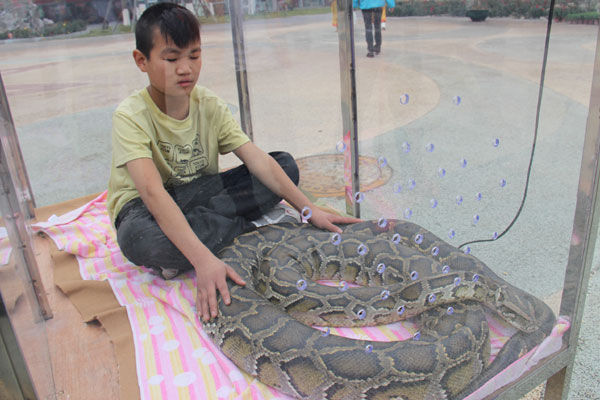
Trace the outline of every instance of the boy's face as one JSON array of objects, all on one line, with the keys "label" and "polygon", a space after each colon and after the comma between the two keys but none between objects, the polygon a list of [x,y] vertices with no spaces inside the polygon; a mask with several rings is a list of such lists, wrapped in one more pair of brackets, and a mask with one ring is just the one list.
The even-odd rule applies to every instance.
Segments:
[{"label": "boy's face", "polygon": [[201,57],[201,47],[199,41],[191,43],[185,48],[177,47],[170,39],[166,40],[159,30],[155,29],[153,35],[153,45],[149,59],[136,49],[134,52],[134,58],[138,67],[142,71],[147,73],[149,78],[151,89],[165,96],[189,96],[198,79],[202,64]]}]

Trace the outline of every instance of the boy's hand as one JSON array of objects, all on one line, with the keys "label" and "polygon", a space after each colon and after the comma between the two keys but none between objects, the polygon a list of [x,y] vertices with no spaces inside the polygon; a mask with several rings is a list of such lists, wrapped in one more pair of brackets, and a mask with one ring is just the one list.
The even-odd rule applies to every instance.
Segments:
[{"label": "boy's hand", "polygon": [[333,224],[345,224],[356,223],[361,222],[361,220],[353,217],[346,217],[331,213],[326,212],[316,207],[313,208],[315,209],[311,209],[312,215],[308,221],[313,225],[318,228],[325,229],[332,232],[341,233],[342,231],[339,227]]},{"label": "boy's hand", "polygon": [[229,305],[231,301],[226,280],[229,278],[238,285],[245,285],[246,283],[235,271],[232,267],[215,257],[211,257],[204,265],[196,269],[197,286],[196,307],[197,316],[202,317],[205,322],[218,316],[217,297],[216,291],[219,291],[225,304]]}]

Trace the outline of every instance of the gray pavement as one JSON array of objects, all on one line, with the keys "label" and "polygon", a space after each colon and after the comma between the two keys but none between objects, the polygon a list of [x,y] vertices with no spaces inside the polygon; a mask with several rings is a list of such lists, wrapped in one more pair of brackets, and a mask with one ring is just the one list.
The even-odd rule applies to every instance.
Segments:
[{"label": "gray pavement", "polygon": [[[509,225],[522,199],[533,137],[546,22],[495,18],[475,25],[465,18],[389,18],[381,56],[367,60],[362,21],[356,23],[358,115],[361,154],[372,160],[386,158],[385,179],[366,193],[361,207],[363,218],[404,218],[409,209],[411,219],[456,245],[472,239],[487,238]],[[0,65],[38,207],[105,190],[110,160],[110,114],[120,99],[146,84],[145,77],[134,67],[130,54],[134,44],[131,34],[112,37],[45,41],[13,41],[0,44]],[[598,28],[593,26],[554,24],[539,129],[527,200],[520,218],[506,235],[493,243],[472,245],[472,252],[509,281],[533,293],[558,310],[571,234]],[[342,133],[340,112],[337,35],[327,15],[248,22],[245,28],[255,142],[266,150],[288,150],[298,158],[318,154],[333,154]],[[600,378],[598,316],[600,282],[599,261],[595,258],[569,399],[600,399],[596,386]],[[203,70],[200,83],[215,91],[238,110],[230,28],[224,24],[203,26]],[[322,197],[318,203],[344,209],[343,198]],[[333,176],[343,174],[327,165],[317,165],[313,168]],[[443,179],[437,174],[440,167],[447,171]],[[235,162],[226,156],[225,167]],[[467,167],[460,166],[460,159],[467,159]],[[447,236],[451,229],[457,233],[452,239]],[[399,183],[404,188],[398,194],[395,189]],[[438,206],[431,208],[431,199],[435,198]],[[378,177],[364,176],[364,181]]]}]

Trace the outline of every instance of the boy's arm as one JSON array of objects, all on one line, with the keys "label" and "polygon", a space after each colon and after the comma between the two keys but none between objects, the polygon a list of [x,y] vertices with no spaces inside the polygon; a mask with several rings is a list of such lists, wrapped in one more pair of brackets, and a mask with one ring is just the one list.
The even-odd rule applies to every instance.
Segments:
[{"label": "boy's arm", "polygon": [[128,162],[126,166],[144,203],[157,222],[162,231],[190,262],[196,271],[197,285],[197,293],[196,306],[198,315],[202,316],[205,321],[217,316],[217,306],[216,289],[220,292],[226,305],[230,304],[230,297],[226,281],[227,277],[231,278],[236,284],[245,285],[241,277],[229,266],[220,260],[198,239],[178,206],[164,188],[158,171],[152,159],[148,158],[140,158]]},{"label": "boy's arm", "polygon": [[247,142],[233,152],[248,168],[251,173],[273,192],[284,199],[300,212],[306,207],[310,208],[312,215],[309,219],[310,223],[319,228],[326,229],[333,232],[341,233],[341,229],[333,224],[339,223],[343,224],[359,222],[361,220],[350,217],[345,217],[323,211],[314,205],[299,189],[291,180],[276,161],[270,156],[259,148],[253,142]]}]

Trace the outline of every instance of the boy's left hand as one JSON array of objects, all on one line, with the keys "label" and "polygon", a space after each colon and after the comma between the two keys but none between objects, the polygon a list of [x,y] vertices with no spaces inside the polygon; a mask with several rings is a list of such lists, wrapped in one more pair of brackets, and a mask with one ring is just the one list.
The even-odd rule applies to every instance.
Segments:
[{"label": "boy's left hand", "polygon": [[362,222],[359,218],[349,217],[342,216],[324,211],[319,208],[315,207],[311,209],[312,215],[308,220],[312,225],[318,228],[325,229],[329,231],[338,233],[342,233],[342,230],[334,224],[348,224]]}]

